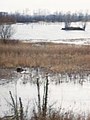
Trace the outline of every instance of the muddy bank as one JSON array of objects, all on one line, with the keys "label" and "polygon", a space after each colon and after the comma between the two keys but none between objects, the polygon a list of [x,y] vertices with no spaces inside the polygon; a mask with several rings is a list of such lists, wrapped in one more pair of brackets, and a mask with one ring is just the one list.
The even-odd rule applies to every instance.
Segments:
[{"label": "muddy bank", "polygon": [[10,79],[16,76],[16,69],[11,68],[13,69],[7,68],[0,68],[0,79]]},{"label": "muddy bank", "polygon": [[23,84],[27,83],[28,82],[32,83],[36,83],[38,77],[42,82],[43,80],[46,76],[48,76],[51,83],[51,81],[54,82],[56,84],[66,82],[71,82],[83,84],[85,82],[90,81],[90,71],[73,72],[69,73],[71,72],[65,72],[59,73],[51,71],[49,69],[37,67],[25,68],[22,67],[21,70],[23,71],[18,71],[17,72],[18,68],[11,68],[13,69],[5,68],[0,68],[0,85],[6,83],[10,82],[11,81],[16,81],[14,80],[18,81],[16,80],[21,79]]},{"label": "muddy bank", "polygon": [[[8,83],[12,81],[16,81],[15,80],[17,81],[20,77],[21,79],[22,77],[23,81],[27,79],[27,82],[30,78],[30,81],[32,77],[33,79],[37,76],[42,76],[40,75],[44,76],[48,73],[49,74],[52,72],[44,68],[30,67],[32,68],[18,67],[16,68],[0,68],[0,85]],[[21,69],[21,71],[17,71],[20,69]]]}]

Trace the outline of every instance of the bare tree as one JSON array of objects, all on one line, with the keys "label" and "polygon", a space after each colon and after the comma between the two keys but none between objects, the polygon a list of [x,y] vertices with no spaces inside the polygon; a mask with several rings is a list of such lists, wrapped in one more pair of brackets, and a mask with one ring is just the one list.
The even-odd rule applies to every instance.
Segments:
[{"label": "bare tree", "polygon": [[10,18],[6,16],[4,18],[3,16],[0,20],[0,39],[3,40],[4,43],[6,43],[6,40],[10,38],[14,33],[15,32],[13,26],[12,28],[12,23],[14,23],[14,21]]},{"label": "bare tree", "polygon": [[13,26],[12,28],[11,24],[9,25],[5,24],[1,24],[3,25],[0,25],[0,35],[1,39],[5,41],[7,39],[11,37],[14,33]]},{"label": "bare tree", "polygon": [[70,27],[71,23],[71,13],[69,12],[67,12],[64,19],[65,28],[66,28]]},{"label": "bare tree", "polygon": [[85,29],[87,24],[88,18],[88,11],[83,17],[81,21],[81,24],[84,31]]}]

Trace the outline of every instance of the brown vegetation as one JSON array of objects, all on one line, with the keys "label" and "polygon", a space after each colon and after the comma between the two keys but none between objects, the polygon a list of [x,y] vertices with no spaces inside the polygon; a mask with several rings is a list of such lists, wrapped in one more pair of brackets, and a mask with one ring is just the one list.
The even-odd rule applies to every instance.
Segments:
[{"label": "brown vegetation", "polygon": [[15,19],[7,14],[0,16],[0,25],[5,24],[10,24],[15,23]]},{"label": "brown vegetation", "polygon": [[77,72],[85,70],[90,70],[90,46],[78,45],[69,45],[63,44],[45,43],[24,43],[15,41],[7,44],[2,44],[4,43],[0,42],[0,67],[6,67],[10,68],[19,66],[28,67],[33,67],[31,66],[38,67],[44,67],[50,70],[57,72],[73,72],[77,71]]},{"label": "brown vegetation", "polygon": [[58,111],[52,111],[54,112],[50,112],[45,119],[42,115],[36,116],[38,115],[36,115],[29,120],[90,120],[90,115],[86,115],[88,116],[79,114],[77,113],[76,115],[73,111],[69,111],[67,112],[61,113]]}]

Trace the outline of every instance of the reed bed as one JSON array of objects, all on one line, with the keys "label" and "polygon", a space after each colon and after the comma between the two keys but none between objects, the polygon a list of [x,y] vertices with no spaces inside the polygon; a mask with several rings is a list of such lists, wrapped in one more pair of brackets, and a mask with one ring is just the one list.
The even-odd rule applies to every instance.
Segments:
[{"label": "reed bed", "polygon": [[5,67],[10,68],[19,67],[17,66],[26,67],[44,67],[55,72],[73,72],[86,71],[90,70],[90,47],[88,44],[87,46],[83,45],[75,45],[65,44],[47,43],[33,43],[15,42],[10,42],[6,44],[0,42],[0,67]]}]

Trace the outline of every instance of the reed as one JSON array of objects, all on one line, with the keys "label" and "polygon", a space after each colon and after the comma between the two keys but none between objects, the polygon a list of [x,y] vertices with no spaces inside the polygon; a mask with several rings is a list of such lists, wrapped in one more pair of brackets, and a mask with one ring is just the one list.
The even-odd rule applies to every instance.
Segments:
[{"label": "reed", "polygon": [[90,70],[90,46],[88,45],[86,46],[82,45],[73,45],[63,44],[45,43],[27,43],[17,42],[6,44],[2,44],[4,43],[0,42],[0,67],[5,67],[10,68],[19,66],[26,67],[33,67],[31,66],[38,67],[44,67],[55,72],[70,72],[79,71]]}]

